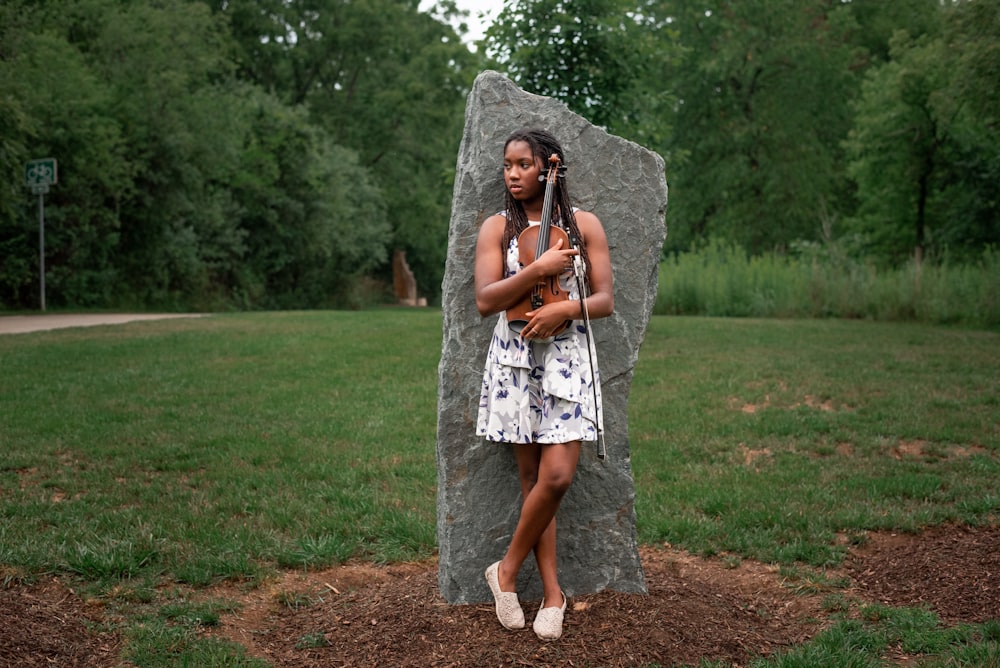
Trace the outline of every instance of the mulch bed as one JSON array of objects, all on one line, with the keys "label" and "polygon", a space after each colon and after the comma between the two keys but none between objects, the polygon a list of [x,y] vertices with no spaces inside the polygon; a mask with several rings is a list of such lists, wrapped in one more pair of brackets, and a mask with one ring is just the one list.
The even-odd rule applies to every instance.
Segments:
[{"label": "mulch bed", "polygon": [[56,579],[51,579],[30,587],[0,587],[0,666],[15,668],[53,667],[68,668],[89,668],[115,665],[120,652],[121,639],[115,634],[94,630],[101,620],[102,610],[100,606],[89,605]]},{"label": "mulch bed", "polygon": [[[436,562],[378,567],[356,563],[312,574],[286,573],[277,581],[247,592],[230,583],[197,592],[197,596],[240,601],[241,608],[208,633],[243,644],[249,652],[279,668],[370,666],[592,666],[697,665],[700,660],[717,660],[733,666],[745,666],[754,655],[769,654],[806,642],[828,624],[822,594],[804,594],[787,584],[776,569],[747,561],[730,568],[721,560],[705,560],[668,548],[644,548],[641,554],[649,591],[648,596],[606,592],[571,599],[562,640],[539,642],[529,626],[538,601],[524,601],[529,627],[516,633],[503,630],[495,620],[491,604],[448,606],[438,595]],[[851,580],[848,597],[892,606],[925,607],[935,611],[946,625],[1000,619],[1000,526],[972,528],[945,525],[918,535],[872,534],[867,544],[851,553],[840,572]],[[98,630],[102,606],[86,603],[55,578],[35,585],[0,587],[0,666],[122,666],[120,637]]]},{"label": "mulch bed", "polygon": [[974,528],[957,526],[932,528],[918,536],[884,536],[870,547],[853,554],[844,567],[861,598],[891,606],[928,608],[936,613],[943,623],[953,625],[963,622],[982,623],[991,619],[1000,619],[1000,526]]}]

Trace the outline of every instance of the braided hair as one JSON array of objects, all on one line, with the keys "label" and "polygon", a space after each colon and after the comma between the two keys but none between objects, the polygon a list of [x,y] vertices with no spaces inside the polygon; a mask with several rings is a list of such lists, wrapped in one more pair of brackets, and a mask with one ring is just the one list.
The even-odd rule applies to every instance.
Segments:
[{"label": "braided hair", "polygon": [[[553,196],[553,209],[551,222],[566,231],[570,238],[579,240],[579,250],[586,266],[589,267],[589,259],[582,235],[577,225],[564,177],[555,180]],[[528,144],[536,161],[543,165],[548,165],[549,157],[554,153],[560,157],[562,164],[566,166],[566,157],[560,144],[551,133],[540,129],[524,129],[515,132],[508,137],[504,145],[504,151],[512,142],[521,141]],[[522,203],[515,199],[509,191],[505,189],[505,200],[506,222],[502,244],[504,250],[510,247],[510,242],[529,226]]]}]

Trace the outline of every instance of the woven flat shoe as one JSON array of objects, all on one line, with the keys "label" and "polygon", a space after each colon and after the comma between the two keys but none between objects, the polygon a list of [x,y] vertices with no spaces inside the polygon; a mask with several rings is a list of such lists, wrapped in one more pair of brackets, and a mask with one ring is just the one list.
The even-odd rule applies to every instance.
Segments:
[{"label": "woven flat shoe", "polygon": [[[540,608],[533,623],[533,629],[538,638],[544,640],[555,640],[561,638],[564,615],[567,605],[566,595],[562,593],[563,599],[562,607],[556,607]],[[541,604],[544,605],[544,598]]]},{"label": "woven flat shoe", "polygon": [[502,626],[510,631],[525,628],[525,618],[516,592],[505,592],[501,591],[498,579],[499,560],[486,569],[485,577],[495,600],[496,615]]}]

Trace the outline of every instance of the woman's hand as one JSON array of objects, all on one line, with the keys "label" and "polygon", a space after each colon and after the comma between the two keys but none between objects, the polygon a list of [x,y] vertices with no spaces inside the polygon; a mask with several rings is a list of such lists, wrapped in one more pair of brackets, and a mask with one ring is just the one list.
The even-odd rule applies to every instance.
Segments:
[{"label": "woman's hand", "polygon": [[563,249],[563,238],[558,238],[553,245],[532,263],[539,271],[542,276],[555,276],[573,267],[573,256],[578,255],[579,251],[573,248]]},{"label": "woman's hand", "polygon": [[564,324],[579,317],[581,305],[578,300],[566,300],[547,304],[538,309],[524,313],[529,320],[521,332],[522,337],[530,339],[548,339],[563,329]]}]

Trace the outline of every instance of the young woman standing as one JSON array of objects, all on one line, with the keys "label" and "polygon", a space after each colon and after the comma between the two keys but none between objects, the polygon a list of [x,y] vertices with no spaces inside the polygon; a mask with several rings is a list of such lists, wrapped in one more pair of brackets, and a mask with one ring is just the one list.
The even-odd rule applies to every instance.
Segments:
[{"label": "young woman standing", "polygon": [[[548,640],[560,638],[567,601],[558,581],[555,513],[575,474],[582,442],[598,440],[594,384],[599,382],[595,360],[589,358],[581,297],[585,297],[587,313],[592,320],[610,315],[614,307],[612,271],[606,234],[597,216],[572,207],[563,177],[554,179],[551,216],[552,226],[561,228],[579,249],[566,246],[561,238],[527,265],[519,261],[518,238],[525,229],[542,221],[547,169],[551,155],[565,163],[564,152],[554,136],[543,130],[523,130],[510,136],[504,146],[503,173],[506,190],[505,210],[483,222],[477,241],[475,264],[476,305],[483,316],[499,314],[487,356],[476,433],[494,442],[512,443],[519,474],[522,501],[520,517],[503,558],[488,567],[485,575],[494,597],[498,619],[506,629],[524,628],[525,620],[516,591],[517,574],[529,553],[534,551],[545,597],[532,625],[538,637]],[[554,277],[570,298],[550,301],[523,314],[522,325],[512,330],[507,315],[541,281]],[[573,277],[574,255],[583,258],[585,292],[582,296]]]}]

